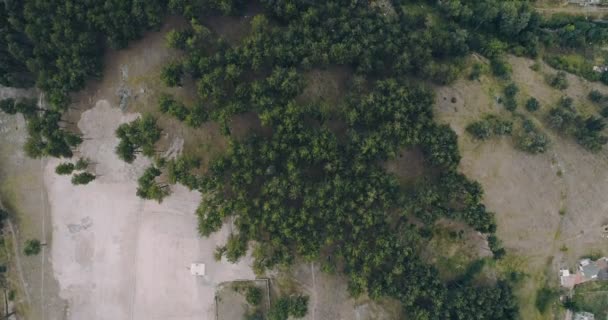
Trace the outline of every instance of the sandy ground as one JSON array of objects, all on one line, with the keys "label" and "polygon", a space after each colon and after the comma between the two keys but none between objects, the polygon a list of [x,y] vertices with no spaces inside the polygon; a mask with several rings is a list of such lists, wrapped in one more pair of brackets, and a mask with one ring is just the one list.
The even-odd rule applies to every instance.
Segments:
[{"label": "sandy ground", "polygon": [[[222,243],[230,231],[228,227],[206,239],[201,239],[196,232],[196,218],[194,213],[201,196],[182,187],[175,187],[173,194],[160,204],[135,197],[136,178],[148,161],[137,158],[133,165],[127,165],[117,158],[113,151],[118,141],[113,134],[115,129],[120,123],[135,119],[135,114],[124,115],[118,108],[114,108],[106,101],[99,101],[93,109],[84,112],[78,125],[86,139],[81,148],[82,155],[91,159],[95,164],[95,172],[100,178],[86,186],[73,187],[68,177],[55,175],[54,170],[59,161],[51,159],[45,168],[44,176],[53,220],[52,258],[54,271],[60,286],[60,296],[68,301],[67,319],[140,319],[144,320],[163,319],[212,319],[215,285],[230,280],[254,278],[247,258],[236,264],[215,261],[212,256],[215,246]],[[197,260],[206,264],[207,278],[193,277],[188,270],[189,264]]]},{"label": "sandy ground", "polygon": [[[25,240],[35,238],[47,243],[52,242],[51,231],[51,226],[42,174],[46,160],[28,158],[21,149],[27,135],[24,118],[20,115],[9,116],[0,112],[0,193],[2,201],[11,214],[11,221],[19,227],[14,229],[14,239],[11,243],[16,256],[12,257],[9,272],[11,287],[16,290],[16,306],[19,314],[25,319],[63,319],[65,304],[58,296],[58,285],[53,276],[48,248],[43,246],[40,255],[28,257],[24,255],[22,250]],[[28,90],[0,87],[0,98],[17,97],[37,98],[38,94],[35,90]]]}]

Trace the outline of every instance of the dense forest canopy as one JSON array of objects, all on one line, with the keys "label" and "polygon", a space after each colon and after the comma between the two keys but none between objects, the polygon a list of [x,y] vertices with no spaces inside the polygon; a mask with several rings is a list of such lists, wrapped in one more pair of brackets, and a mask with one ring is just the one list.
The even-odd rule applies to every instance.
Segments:
[{"label": "dense forest canopy", "polygon": [[[149,30],[159,29],[167,12],[185,17],[188,26],[167,33],[167,45],[184,53],[164,67],[160,77],[167,86],[181,86],[186,76],[196,80],[198,99],[191,107],[164,93],[159,100],[159,111],[197,128],[207,121],[217,121],[231,142],[227,152],[213,162],[204,175],[194,174],[202,162],[186,156],[171,160],[160,159],[139,178],[138,196],[160,201],[169,194],[168,186],[156,181],[165,171],[171,183],[181,183],[206,194],[198,210],[200,233],[205,236],[219,229],[228,217],[233,217],[238,230],[219,251],[233,262],[246,253],[253,245],[256,271],[293,263],[298,257],[321,262],[325,270],[338,270],[348,275],[350,294],[397,298],[413,319],[516,319],[517,309],[510,283],[500,279],[476,285],[468,277],[445,283],[438,279],[438,271],[419,256],[422,245],[430,236],[429,229],[439,218],[457,219],[488,235],[489,245],[497,259],[506,253],[495,235],[495,218],[482,203],[482,187],[456,171],[460,160],[456,134],[447,126],[436,123],[432,112],[433,94],[424,83],[448,84],[461,75],[466,57],[474,51],[490,59],[493,73],[507,79],[511,69],[502,57],[507,52],[535,57],[548,48],[572,48],[582,43],[605,44],[608,40],[605,25],[570,17],[543,19],[527,1],[475,0],[392,0],[392,11],[384,11],[364,1],[259,0],[249,33],[239,43],[231,45],[207,26],[208,15],[244,15],[251,4],[241,0],[44,0],[5,0],[0,5],[0,84],[25,88],[34,84],[46,93],[51,107],[41,110],[34,102],[5,100],[0,106],[7,113],[22,113],[28,121],[29,138],[25,148],[31,156],[71,157],[81,138],[62,129],[60,125],[71,92],[82,89],[87,79],[101,77],[103,51],[106,47],[123,48]],[[345,99],[329,107],[300,101],[306,82],[304,75],[307,71],[341,65],[353,71]],[[122,159],[130,163],[139,151],[152,158],[160,132],[153,117],[145,116],[116,130],[121,141],[116,151]],[[406,191],[380,164],[395,157],[402,148],[419,148],[433,173]],[[577,128],[583,120],[587,131],[595,133],[604,127],[595,119],[582,119],[566,108],[552,110],[556,127],[570,129],[581,139],[589,135]],[[231,121],[235,115],[254,112],[269,131],[238,139],[231,135]],[[468,130],[482,140],[492,134],[510,134],[512,124],[486,119]],[[521,147],[537,151],[547,144],[531,139]],[[68,174],[74,169],[68,166],[57,170]],[[587,143],[592,148],[598,147],[595,140]],[[82,175],[82,182],[95,178]]]}]

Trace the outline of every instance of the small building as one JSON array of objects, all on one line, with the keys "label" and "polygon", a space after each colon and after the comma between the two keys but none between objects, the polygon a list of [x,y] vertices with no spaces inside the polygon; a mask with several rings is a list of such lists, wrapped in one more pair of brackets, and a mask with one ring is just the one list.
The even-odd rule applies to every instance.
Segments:
[{"label": "small building", "polygon": [[593,261],[589,259],[582,259],[579,263],[579,269],[586,280],[608,280],[608,257],[604,257],[597,260],[598,261]]},{"label": "small building", "polygon": [[593,71],[599,73],[603,73],[608,71],[608,66],[593,66]]},{"label": "small building", "polygon": [[595,318],[594,314],[587,312],[578,312],[574,314],[574,319],[572,320],[595,320]]},{"label": "small building", "polygon": [[585,278],[590,280],[592,279],[596,279],[600,270],[598,266],[593,262],[589,259],[582,259],[579,263],[579,268]]},{"label": "small building", "polygon": [[205,276],[205,264],[203,263],[192,263],[190,267],[190,271],[193,276]]},{"label": "small building", "polygon": [[581,6],[598,5],[602,4],[601,3],[601,0],[568,0],[568,3],[571,4],[577,4]]},{"label": "small building", "polygon": [[560,282],[561,286],[567,288],[572,289],[577,285],[589,281],[601,280],[604,281],[608,280],[608,257],[604,257],[595,261],[586,258],[579,261],[578,269],[574,273],[566,268],[562,268],[559,270]]}]

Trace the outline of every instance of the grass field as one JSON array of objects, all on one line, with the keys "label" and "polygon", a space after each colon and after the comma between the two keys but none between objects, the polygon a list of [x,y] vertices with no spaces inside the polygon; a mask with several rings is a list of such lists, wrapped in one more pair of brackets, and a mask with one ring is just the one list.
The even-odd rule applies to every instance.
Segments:
[{"label": "grass field", "polygon": [[608,319],[608,281],[593,281],[591,282],[584,283],[575,287],[575,292],[573,298],[574,306],[575,304],[577,310],[579,310],[593,313],[598,320]]}]

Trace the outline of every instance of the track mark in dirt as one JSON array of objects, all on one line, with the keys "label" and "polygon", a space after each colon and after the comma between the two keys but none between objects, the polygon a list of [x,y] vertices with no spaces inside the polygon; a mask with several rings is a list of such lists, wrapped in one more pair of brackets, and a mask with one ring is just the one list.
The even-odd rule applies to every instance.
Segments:
[{"label": "track mark in dirt", "polygon": [[31,299],[27,287],[23,273],[21,262],[19,255],[19,248],[12,221],[9,219],[7,219],[8,224],[11,235],[12,240],[14,244],[13,246],[14,250],[16,264],[17,270],[23,289],[25,293],[28,305],[31,305]]},{"label": "track mark in dirt", "polygon": [[316,284],[315,275],[314,262],[311,262],[310,268],[311,266],[312,284],[312,302],[313,300],[312,306],[312,310],[311,314],[312,316],[312,320],[316,320],[316,315],[317,299],[317,295]]},{"label": "track mark in dirt", "polygon": [[[44,292],[45,277],[46,249],[46,245],[43,245],[41,249],[41,281],[40,296],[41,306],[40,304],[42,319],[44,320],[46,317],[44,310],[45,303],[44,302],[45,297]],[[43,243],[46,243],[46,217],[48,210],[45,200],[45,190],[44,181],[45,180],[41,179],[41,192],[40,190],[41,202],[43,207],[40,211],[42,220],[42,239]],[[41,172],[44,172],[44,162],[41,158],[40,162]]]}]

